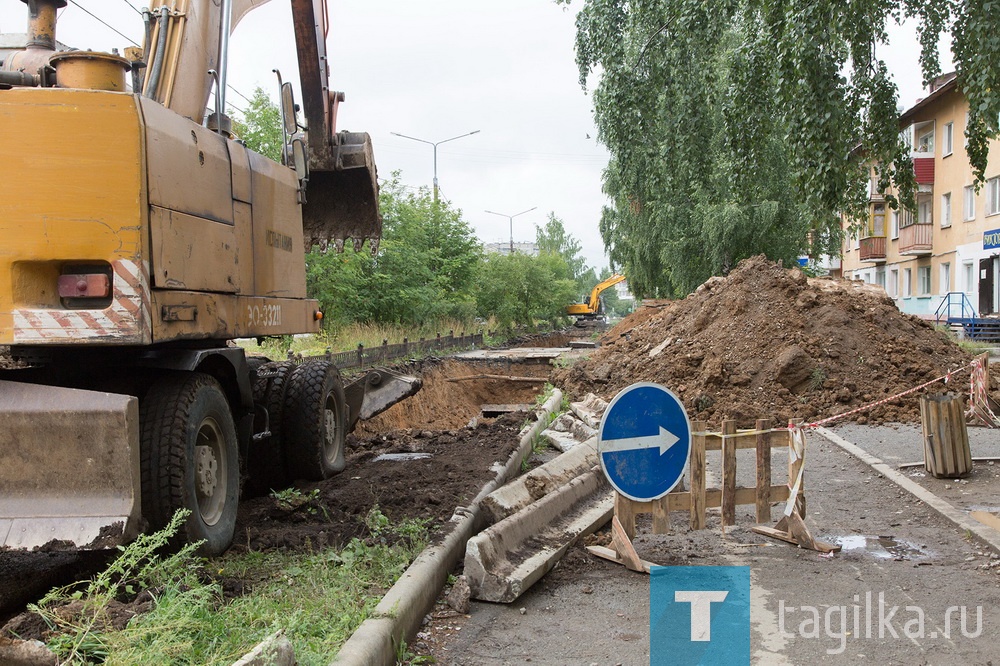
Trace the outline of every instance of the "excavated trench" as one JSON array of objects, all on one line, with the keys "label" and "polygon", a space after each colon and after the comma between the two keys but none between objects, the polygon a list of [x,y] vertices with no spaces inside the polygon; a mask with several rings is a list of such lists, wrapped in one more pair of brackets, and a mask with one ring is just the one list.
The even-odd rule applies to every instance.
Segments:
[{"label": "excavated trench", "polygon": [[[422,377],[424,385],[420,393],[361,425],[348,439],[348,465],[346,471],[322,482],[297,482],[293,484],[309,501],[292,507],[269,495],[242,501],[233,551],[275,550],[311,552],[318,547],[341,545],[355,536],[366,537],[364,518],[375,504],[393,521],[409,518],[427,519],[432,529],[447,522],[455,508],[470,500],[495,473],[491,468],[496,462],[506,460],[518,443],[518,433],[531,416],[520,410],[492,418],[483,416],[483,405],[533,406],[550,372],[549,362],[520,363],[504,360],[469,361],[432,359],[403,370]],[[94,574],[107,560],[90,555],[0,552],[0,622],[10,618],[47,590]],[[253,581],[224,581],[227,588],[251,589]],[[29,588],[27,581],[39,582]]]}]

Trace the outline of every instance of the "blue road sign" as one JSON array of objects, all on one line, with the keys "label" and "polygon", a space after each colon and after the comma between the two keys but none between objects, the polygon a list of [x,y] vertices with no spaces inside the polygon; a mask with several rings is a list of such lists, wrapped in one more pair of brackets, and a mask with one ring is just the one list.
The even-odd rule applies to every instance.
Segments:
[{"label": "blue road sign", "polygon": [[621,494],[636,501],[648,501],[660,498],[674,488],[684,474],[691,447],[691,427],[681,401],[666,388],[654,383],[636,383],[622,390],[610,403],[601,422],[599,433],[598,449],[601,465],[612,486]]}]

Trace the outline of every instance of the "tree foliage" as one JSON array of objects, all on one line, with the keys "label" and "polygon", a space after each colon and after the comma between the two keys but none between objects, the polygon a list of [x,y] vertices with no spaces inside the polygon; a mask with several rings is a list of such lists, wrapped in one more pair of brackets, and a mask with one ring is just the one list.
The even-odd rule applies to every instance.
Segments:
[{"label": "tree foliage", "polygon": [[270,98],[264,89],[258,86],[254,91],[245,113],[233,119],[234,134],[243,141],[251,149],[275,161],[280,161],[283,144],[280,109]]},{"label": "tree foliage", "polygon": [[518,253],[508,255],[488,254],[483,263],[477,286],[477,306],[479,315],[485,318],[494,317],[501,328],[508,329],[517,326],[531,326],[538,320],[557,321],[565,315],[565,306],[573,302],[576,289],[575,282],[568,277],[569,271],[565,261],[560,255],[548,252],[534,256]]},{"label": "tree foliage", "polygon": [[399,181],[399,173],[380,187],[380,206],[383,216],[383,235],[377,256],[348,252],[338,254],[331,248],[325,252],[315,249],[307,255],[307,284],[310,295],[318,299],[329,323],[333,325],[356,321],[398,324],[416,324],[448,318],[471,319],[475,310],[475,280],[481,259],[481,248],[469,224],[446,202],[434,202],[426,187],[417,191],[407,190]]},{"label": "tree foliage", "polygon": [[877,163],[882,187],[897,186],[904,202],[912,205],[913,174],[907,148],[898,139],[897,91],[874,47],[886,43],[888,21],[917,18],[921,45],[920,64],[926,84],[941,72],[936,44],[943,31],[952,33],[959,85],[971,104],[968,137],[970,160],[977,179],[983,181],[988,137],[996,135],[1000,101],[1000,33],[997,29],[997,3],[944,0],[845,2],[832,0],[587,0],[578,16],[577,58],[584,85],[592,71],[601,72],[594,96],[599,137],[612,153],[604,184],[613,203],[602,216],[601,231],[613,263],[624,266],[636,295],[688,290],[709,274],[725,270],[743,256],[763,250],[772,258],[791,257],[804,249],[807,236],[814,252],[837,245],[840,211],[861,215],[867,176],[861,160]]}]

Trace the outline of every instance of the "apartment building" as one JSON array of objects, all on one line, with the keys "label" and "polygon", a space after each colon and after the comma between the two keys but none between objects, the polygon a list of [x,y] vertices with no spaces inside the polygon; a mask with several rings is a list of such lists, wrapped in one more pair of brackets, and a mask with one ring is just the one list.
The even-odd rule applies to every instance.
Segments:
[{"label": "apartment building", "polygon": [[930,94],[900,116],[900,127],[911,148],[918,190],[916,211],[890,209],[872,179],[867,227],[845,241],[842,255],[842,276],[882,285],[901,310],[932,320],[946,298],[956,316],[963,302],[980,317],[1000,313],[1000,142],[992,141],[985,183],[977,193],[973,186],[973,173],[966,156],[964,135],[967,122],[968,104],[955,82],[954,74],[941,76],[932,84]]}]

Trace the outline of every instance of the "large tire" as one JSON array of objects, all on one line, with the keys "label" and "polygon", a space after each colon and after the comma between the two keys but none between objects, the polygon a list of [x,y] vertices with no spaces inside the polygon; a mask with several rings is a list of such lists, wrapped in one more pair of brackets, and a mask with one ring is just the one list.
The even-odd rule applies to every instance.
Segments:
[{"label": "large tire", "polygon": [[312,361],[301,364],[291,376],[285,401],[284,418],[284,447],[288,472],[295,478],[310,480],[323,480],[343,470],[345,466],[346,411],[343,386],[336,365],[327,361]]},{"label": "large tire", "polygon": [[283,442],[282,425],[284,418],[284,405],[288,384],[288,379],[298,366],[290,361],[265,363],[257,368],[259,375],[253,386],[254,401],[268,411],[268,426],[272,436],[262,441],[251,443],[246,465],[248,477],[244,486],[244,491],[247,496],[254,497],[263,495],[274,489],[284,488],[288,480],[282,448]]},{"label": "large tire", "polygon": [[231,545],[235,530],[239,493],[239,453],[237,436],[229,404],[218,382],[210,376],[202,373],[178,373],[163,376],[151,386],[140,405],[140,430],[142,510],[152,529],[163,528],[180,508],[192,511],[185,524],[183,538],[188,542],[203,541],[198,553],[207,556],[220,555]]}]

